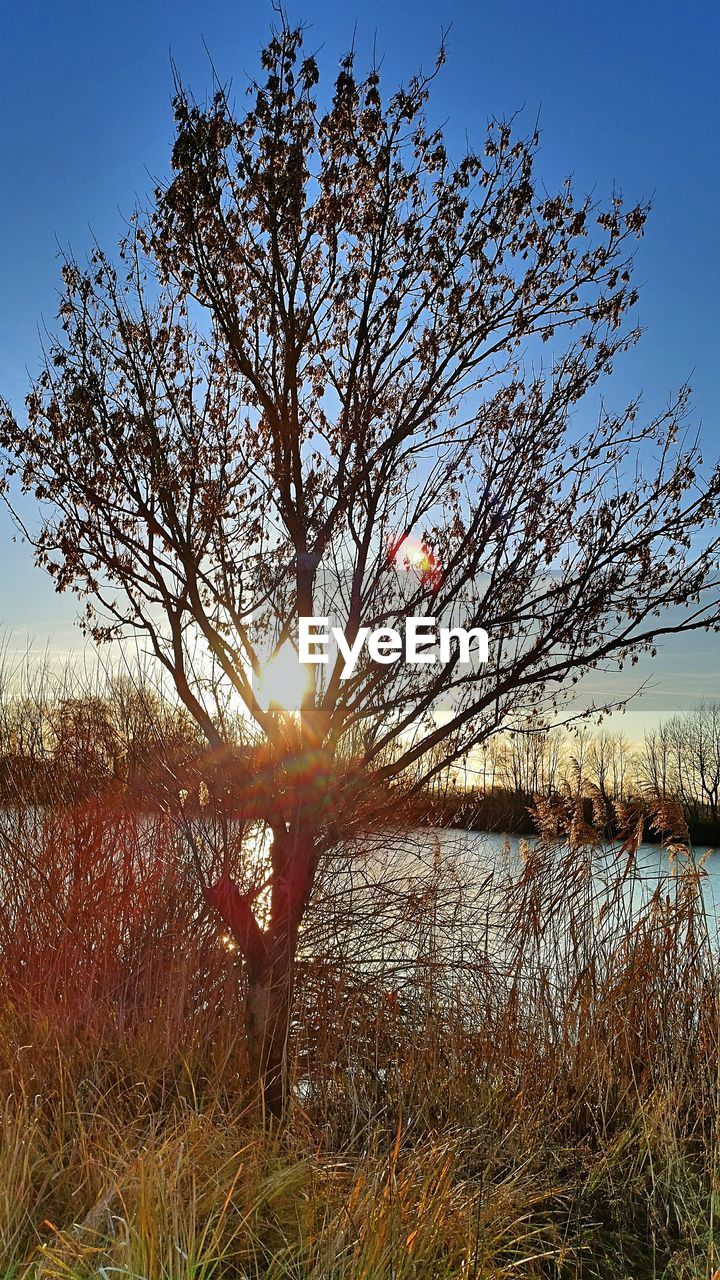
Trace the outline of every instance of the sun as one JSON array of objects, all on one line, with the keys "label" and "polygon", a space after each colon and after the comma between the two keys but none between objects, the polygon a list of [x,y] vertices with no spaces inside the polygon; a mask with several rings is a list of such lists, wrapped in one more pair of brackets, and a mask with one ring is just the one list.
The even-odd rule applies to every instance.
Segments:
[{"label": "sun", "polygon": [[442,573],[439,562],[434,554],[421,539],[408,535],[391,545],[390,552],[391,561],[397,569],[413,572],[417,577],[433,586],[439,586],[442,581]]},{"label": "sun", "polygon": [[305,695],[310,691],[312,680],[310,670],[300,664],[297,652],[290,641],[286,640],[265,666],[256,685],[255,696],[258,704],[264,712],[273,707],[292,713],[299,711]]}]

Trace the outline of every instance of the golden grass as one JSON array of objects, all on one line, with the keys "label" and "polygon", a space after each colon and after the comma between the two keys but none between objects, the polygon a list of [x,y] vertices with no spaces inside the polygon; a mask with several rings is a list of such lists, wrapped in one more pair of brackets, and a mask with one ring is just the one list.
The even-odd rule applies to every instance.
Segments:
[{"label": "golden grass", "polygon": [[[719,994],[714,949],[699,896],[703,872],[680,847],[674,876],[642,899],[633,839],[605,857],[586,844],[539,846],[497,874],[468,907],[459,945],[458,883],[431,857],[429,874],[394,923],[414,954],[374,972],[347,946],[340,960],[322,950],[327,920],[308,920],[307,953],[299,972],[294,1059],[300,1088],[282,1132],[262,1134],[245,1094],[239,1021],[243,985],[211,919],[197,918],[197,892],[169,833],[158,822],[98,810],[94,815],[24,814],[7,823],[0,1018],[0,1276],[172,1280],[263,1276],[313,1280],[562,1278],[708,1280],[720,1267],[718,1228]],[[482,905],[498,909],[482,934]]]}]

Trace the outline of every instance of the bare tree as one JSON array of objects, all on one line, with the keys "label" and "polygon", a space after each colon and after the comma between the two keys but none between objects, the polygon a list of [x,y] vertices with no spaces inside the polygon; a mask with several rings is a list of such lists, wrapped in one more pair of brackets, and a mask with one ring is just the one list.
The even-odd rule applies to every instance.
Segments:
[{"label": "bare tree", "polygon": [[611,801],[624,801],[627,797],[627,791],[631,781],[632,752],[630,744],[623,734],[603,730],[590,741],[587,752],[587,778],[606,805]]},{"label": "bare tree", "polygon": [[[576,199],[569,181],[551,195],[535,177],[537,134],[522,139],[507,123],[490,122],[483,147],[453,160],[425,112],[434,71],[385,97],[377,68],[360,78],[348,55],[323,106],[316,60],[303,52],[302,32],[283,27],[269,41],[247,111],[236,115],[222,89],[205,108],[178,86],[172,179],[157,189],[151,211],[136,217],[115,262],[98,246],[86,268],[66,260],[60,327],[21,420],[6,408],[0,433],[8,474],[43,504],[37,561],[86,602],[85,627],[98,642],[129,631],[142,634],[216,755],[233,755],[212,697],[230,689],[265,755],[252,804],[272,835],[268,918],[253,910],[259,887],[241,894],[229,858],[206,891],[244,955],[247,979],[246,1025],[251,1062],[270,1112],[280,1113],[286,1093],[286,1045],[298,931],[321,857],[371,823],[397,816],[396,779],[411,775],[410,793],[505,726],[552,722],[585,671],[631,660],[659,634],[716,624],[717,538],[691,539],[717,517],[720,476],[702,480],[697,445],[679,436],[685,400],[645,423],[636,403],[613,415],[593,390],[638,335],[632,324],[631,242],[643,232],[646,209]],[[266,642],[281,652],[304,616],[338,617],[348,644],[366,627],[404,628],[413,614],[490,631],[490,659],[480,672],[458,659],[421,666],[362,655],[353,677],[344,680],[341,659],[313,671],[297,717],[254,696]],[[412,534],[427,550],[401,573],[397,553]]]},{"label": "bare tree", "polygon": [[697,819],[707,816],[713,821],[717,821],[720,805],[720,702],[702,702],[690,711],[670,718],[656,730],[646,734],[640,765],[641,776],[652,792],[661,797],[674,797],[681,801],[688,816]]},{"label": "bare tree", "polygon": [[538,728],[535,718],[526,730],[517,730],[503,736],[499,741],[496,775],[503,786],[521,796],[550,793],[558,787],[560,780],[560,770],[564,739],[562,732],[559,728]]},{"label": "bare tree", "polygon": [[637,761],[638,780],[655,795],[666,798],[673,794],[671,767],[671,759],[670,736],[666,724],[661,724],[657,729],[646,731],[642,748]]}]

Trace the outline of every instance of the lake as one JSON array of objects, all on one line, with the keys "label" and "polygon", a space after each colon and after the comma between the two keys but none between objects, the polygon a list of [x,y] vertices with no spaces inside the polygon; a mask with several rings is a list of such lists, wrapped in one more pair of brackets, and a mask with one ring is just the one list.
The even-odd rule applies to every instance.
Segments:
[{"label": "lake", "polygon": [[620,853],[621,845],[581,849],[571,855],[566,847],[542,848],[531,838],[449,829],[421,828],[408,833],[384,832],[354,846],[339,860],[322,869],[313,908],[304,929],[303,950],[339,963],[351,953],[368,973],[397,972],[409,981],[414,971],[434,966],[454,975],[508,967],[519,937],[535,929],[538,960],[545,962],[551,950],[560,958],[568,946],[610,952],[619,939],[629,936],[642,914],[654,911],[660,929],[692,910],[692,927],[706,930],[715,950],[718,942],[718,906],[720,902],[720,857],[705,849],[695,850],[689,867],[656,844],[641,844],[634,859]]}]

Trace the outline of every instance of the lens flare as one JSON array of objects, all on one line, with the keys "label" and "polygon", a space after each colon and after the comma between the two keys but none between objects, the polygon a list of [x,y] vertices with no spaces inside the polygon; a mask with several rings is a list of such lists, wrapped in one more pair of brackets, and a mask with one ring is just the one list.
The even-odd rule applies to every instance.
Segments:
[{"label": "lens flare", "polygon": [[438,559],[422,540],[412,536],[406,536],[391,544],[389,551],[389,559],[396,569],[413,572],[420,580],[433,587],[439,586],[442,581],[442,570]]}]

